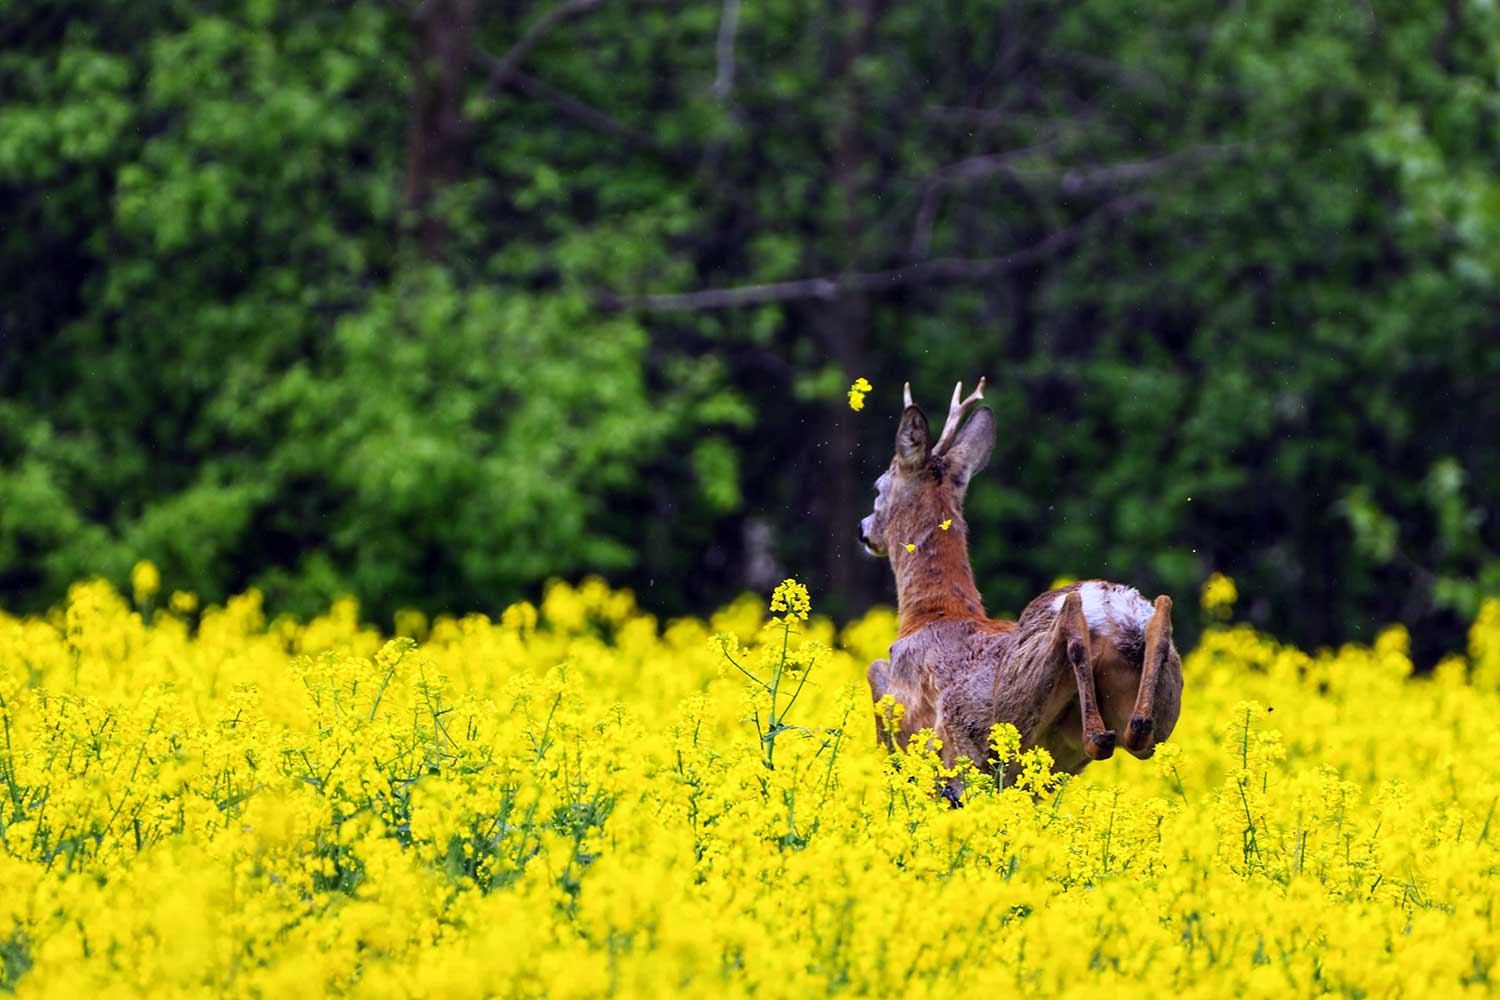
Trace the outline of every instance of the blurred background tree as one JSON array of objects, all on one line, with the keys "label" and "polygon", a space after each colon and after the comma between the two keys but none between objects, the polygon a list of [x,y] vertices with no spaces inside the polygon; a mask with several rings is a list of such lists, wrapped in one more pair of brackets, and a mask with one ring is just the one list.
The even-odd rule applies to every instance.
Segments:
[{"label": "blurred background tree", "polygon": [[[1411,624],[1421,658],[1454,646],[1481,593],[1500,591],[1500,454],[1490,443],[1500,418],[1499,22],[1489,4],[1126,3],[1121,0],[702,2],[404,0],[0,2],[0,606],[29,609],[55,601],[73,578],[100,572],[122,583],[137,557],[156,559],[166,583],[216,598],[254,584],[275,608],[303,613],[348,590],[380,621],[398,607],[493,611],[552,577],[602,572],[666,613],[689,611],[795,571],[840,615],[893,596],[887,569],[858,553],[854,532],[890,450],[903,380],[939,418],[953,380],[986,374],[1003,433],[969,506],[978,578],[994,612],[1014,611],[1058,575],[1114,577],[1185,596],[1217,569],[1237,579],[1245,618],[1300,643],[1337,643],[1393,619]],[[876,384],[865,412],[849,411],[842,390],[858,375]]]}]

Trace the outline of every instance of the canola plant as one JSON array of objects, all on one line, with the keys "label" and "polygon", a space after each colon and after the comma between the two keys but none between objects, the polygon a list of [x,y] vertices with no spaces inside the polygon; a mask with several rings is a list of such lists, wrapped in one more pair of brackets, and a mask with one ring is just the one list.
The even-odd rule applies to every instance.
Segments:
[{"label": "canola plant", "polygon": [[[991,741],[1000,781],[963,762],[963,808],[935,793],[945,770],[931,740],[892,756],[880,749],[864,669],[895,637],[894,615],[877,611],[839,631],[810,613],[806,591],[784,584],[771,602],[743,600],[706,620],[658,621],[600,582],[552,585],[539,605],[513,605],[498,620],[398,618],[395,639],[361,626],[350,601],[307,623],[267,619],[254,592],[202,611],[190,594],[159,595],[155,571],[140,566],[131,600],[98,581],[76,585],[63,608],[44,618],[0,618],[0,990],[23,996],[465,997],[746,996],[1443,996],[1493,993],[1500,978],[1500,600],[1486,605],[1463,651],[1414,678],[1404,631],[1393,627],[1366,645],[1310,654],[1224,623],[1186,655],[1183,720],[1151,762],[1122,755],[1064,779],[1001,725]],[[1220,608],[1234,601],[1233,584],[1216,578],[1203,597]]]}]

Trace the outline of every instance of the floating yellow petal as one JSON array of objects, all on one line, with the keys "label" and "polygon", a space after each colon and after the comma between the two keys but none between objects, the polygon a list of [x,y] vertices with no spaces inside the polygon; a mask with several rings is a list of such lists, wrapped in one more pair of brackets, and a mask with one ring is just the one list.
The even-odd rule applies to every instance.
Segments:
[{"label": "floating yellow petal", "polygon": [[859,377],[852,384],[847,394],[850,408],[855,411],[863,410],[864,405],[864,396],[874,388],[870,382],[863,377]]},{"label": "floating yellow petal", "polygon": [[916,547],[914,543],[906,543],[905,548],[907,552],[914,552]]},{"label": "floating yellow petal", "polygon": [[952,522],[951,518],[942,521],[939,526],[941,530],[946,531],[950,529]]}]

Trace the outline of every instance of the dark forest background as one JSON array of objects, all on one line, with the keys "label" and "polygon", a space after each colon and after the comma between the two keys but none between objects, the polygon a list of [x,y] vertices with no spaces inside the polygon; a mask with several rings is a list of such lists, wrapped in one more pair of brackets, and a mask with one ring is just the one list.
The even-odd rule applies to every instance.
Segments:
[{"label": "dark forest background", "polygon": [[[1245,619],[1300,643],[1339,643],[1392,619],[1411,624],[1421,657],[1455,647],[1482,594],[1500,591],[1500,448],[1500,20],[1488,2],[1004,0],[691,0],[687,2],[0,0],[0,607],[38,609],[87,573],[124,581],[136,558],[155,559],[167,585],[215,598],[255,585],[273,609],[307,613],[346,590],[386,624],[397,607],[492,611],[558,577],[601,573],[667,614],[694,610],[792,574],[809,582],[819,608],[840,616],[893,597],[888,568],[856,551],[856,527],[889,454],[904,380],[939,421],[954,381],[988,375],[1001,439],[969,502],[976,570],[992,611],[1015,611],[1056,576],[1110,576],[1190,599],[1212,570],[1237,579]],[[849,410],[843,390],[859,375],[876,385],[863,413]]]}]

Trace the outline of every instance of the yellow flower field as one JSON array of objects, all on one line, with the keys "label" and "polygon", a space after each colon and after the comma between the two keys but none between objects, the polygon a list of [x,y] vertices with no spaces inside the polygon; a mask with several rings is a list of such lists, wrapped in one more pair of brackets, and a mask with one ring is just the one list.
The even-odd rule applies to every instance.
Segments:
[{"label": "yellow flower field", "polygon": [[894,638],[894,616],[879,611],[837,633],[786,591],[768,628],[766,600],[742,601],[708,620],[657,621],[599,582],[552,586],[539,606],[515,605],[499,619],[399,620],[416,642],[363,629],[347,602],[309,624],[266,620],[254,593],[199,612],[188,594],[159,601],[152,572],[134,580],[138,608],[100,582],[76,585],[65,608],[44,619],[0,619],[0,985],[22,996],[766,996],[1278,996],[1421,997],[1494,992],[1500,979],[1500,601],[1487,604],[1469,644],[1429,677],[1411,679],[1404,632],[1388,629],[1373,645],[1311,655],[1234,626],[1211,631],[1186,658],[1183,721],[1152,762],[1117,757],[1061,782],[999,729],[995,750],[1018,765],[1013,788],[971,775],[962,810],[933,794],[939,765],[929,752],[889,759],[878,750],[864,669]]}]

